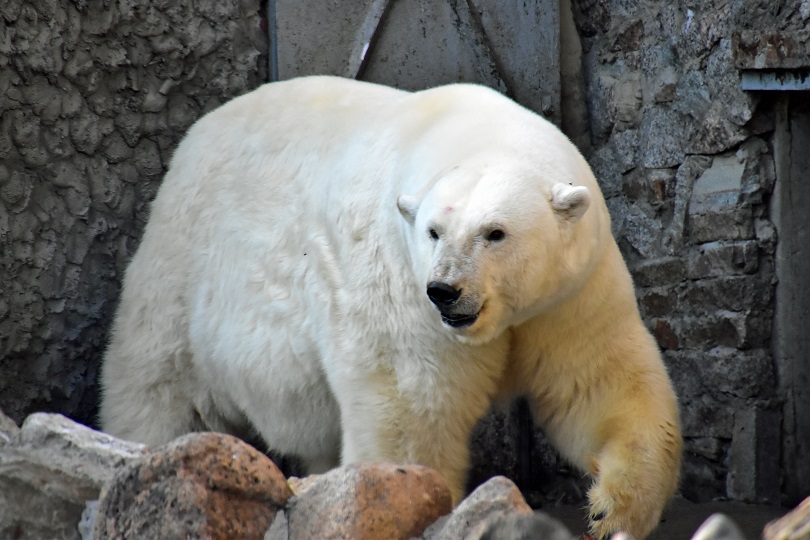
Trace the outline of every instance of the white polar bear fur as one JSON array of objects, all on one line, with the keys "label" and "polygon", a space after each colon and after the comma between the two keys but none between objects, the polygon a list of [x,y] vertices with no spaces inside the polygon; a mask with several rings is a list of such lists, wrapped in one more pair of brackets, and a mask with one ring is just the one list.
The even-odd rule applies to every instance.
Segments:
[{"label": "white polar bear fur", "polygon": [[[653,529],[677,484],[681,443],[676,399],[656,345],[639,318],[631,279],[610,232],[608,212],[592,172],[576,149],[554,126],[493,91],[472,85],[452,85],[414,93],[338,78],[313,77],[262,86],[199,119],[178,148],[153,206],[143,239],[127,271],[103,371],[102,425],[111,434],[156,446],[194,429],[246,434],[255,429],[272,449],[301,456],[312,472],[360,459],[416,462],[437,468],[446,477],[456,502],[463,496],[470,429],[495,400],[527,394],[534,414],[564,456],[595,477],[589,500],[594,535],[625,529],[641,539]],[[462,289],[460,304],[481,312],[472,325],[455,329],[444,322],[425,293],[427,284],[440,279]],[[487,240],[495,228],[505,232],[504,239]]]}]

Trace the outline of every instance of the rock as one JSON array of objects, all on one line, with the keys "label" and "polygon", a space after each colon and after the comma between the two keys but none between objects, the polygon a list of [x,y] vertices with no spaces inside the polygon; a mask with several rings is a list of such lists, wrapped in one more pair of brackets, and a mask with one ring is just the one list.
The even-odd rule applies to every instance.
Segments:
[{"label": "rock", "polygon": [[[532,511],[513,482],[505,477],[500,476],[491,479],[480,486],[464,499],[452,513],[444,519],[440,520],[426,530],[423,536],[423,540],[449,540],[458,538],[473,539],[483,538],[483,533],[489,529],[490,520],[514,514],[525,515],[531,515]],[[503,524],[504,530],[512,526]],[[500,538],[503,536],[492,536],[492,538]]]},{"label": "rock", "polygon": [[[610,145],[605,145],[593,154],[589,159],[589,163],[599,183],[600,188],[605,198],[609,199],[621,193],[622,185],[622,171],[624,173],[623,158],[619,157],[616,149]],[[610,141],[614,141],[620,138],[620,135],[614,135]],[[621,132],[622,135],[628,132]]]},{"label": "rock", "polygon": [[73,538],[78,536],[77,526],[85,508],[85,501],[97,499],[103,484],[113,477],[118,467],[141,458],[145,452],[145,446],[119,440],[76,423],[58,414],[37,413],[29,417],[10,444],[0,447],[0,538]]},{"label": "rock", "polygon": [[291,476],[287,482],[293,494],[299,496],[309,489],[312,485],[320,479],[322,475],[318,474],[313,474],[302,478]]},{"label": "rock", "polygon": [[764,529],[762,536],[763,540],[805,540],[810,539],[810,497],[808,497],[790,512],[781,518],[767,524]]},{"label": "rock", "polygon": [[615,123],[613,102],[618,82],[618,74],[609,71],[597,77],[591,82],[592,88],[586,95],[588,106],[589,122],[592,140],[597,141],[607,140],[614,128]]},{"label": "rock", "polygon": [[677,170],[674,181],[674,197],[672,203],[673,216],[666,229],[664,236],[664,244],[668,249],[670,255],[676,254],[683,248],[686,238],[686,230],[688,210],[692,189],[695,182],[712,164],[712,159],[705,156],[688,156]]},{"label": "rock", "polygon": [[419,465],[399,465],[384,463],[357,463],[338,468],[322,475],[313,481],[301,492],[289,501],[284,516],[279,515],[265,538],[299,540],[314,538],[391,539],[409,539],[421,535],[429,525],[451,510],[452,504],[450,492],[443,478],[434,470]]},{"label": "rock", "polygon": [[292,494],[283,475],[271,460],[251,446],[232,436],[212,433],[194,433],[180,437],[157,449],[140,462],[124,468],[102,489],[95,526],[95,539],[113,538],[262,538],[278,511]]},{"label": "rock", "polygon": [[725,239],[749,239],[754,237],[752,208],[746,204],[741,204],[745,196],[743,192],[743,176],[747,165],[734,153],[714,157],[711,166],[702,173],[694,183],[688,207],[689,235],[692,242],[699,243]]},{"label": "rock", "polygon": [[[661,248],[662,225],[652,211],[643,209],[640,204],[627,204],[625,200],[619,199],[623,217],[618,227],[618,237],[625,241],[638,253],[645,259],[651,259],[663,255]],[[612,211],[617,205],[609,202],[609,207]]]},{"label": "rock", "polygon": [[683,115],[675,110],[660,106],[653,106],[643,111],[640,131],[640,148],[642,165],[647,168],[668,168],[677,166],[684,162],[686,155],[684,148],[685,142],[692,138],[693,126]]},{"label": "rock", "polygon": [[639,143],[640,145],[638,129],[628,129],[624,131],[614,133],[610,140],[610,145],[614,150],[619,172],[624,174],[636,167],[638,162]]},{"label": "rock", "polygon": [[10,443],[19,432],[20,430],[16,423],[11,418],[7,416],[0,409],[0,448]]},{"label": "rock", "polygon": [[98,508],[98,500],[86,501],[84,512],[83,510],[78,526],[78,529],[82,540],[94,540],[93,531],[94,533],[94,526]]},{"label": "rock", "polygon": [[610,22],[610,15],[608,7],[608,2],[604,0],[574,0],[571,4],[571,6],[577,28],[584,37],[591,37],[597,34],[605,32]]},{"label": "rock", "polygon": [[[523,539],[560,540],[574,540],[574,536],[561,522],[543,513],[539,512],[531,514],[520,514],[502,515],[488,521],[487,525],[479,539],[483,540],[519,540]],[[615,540],[615,536],[610,539]]]},{"label": "rock", "polygon": [[270,527],[266,532],[263,540],[288,540],[290,539],[288,518],[286,512],[282,508],[276,515]]},{"label": "rock", "polygon": [[27,417],[13,445],[24,451],[40,455],[43,462],[54,463],[61,460],[63,469],[95,486],[93,494],[97,495],[103,484],[113,477],[117,467],[133,462],[146,454],[147,447],[141,444],[122,440],[75,422],[59,414],[35,413]]},{"label": "rock", "polygon": [[692,537],[691,540],[746,540],[744,536],[737,525],[727,516],[723,514],[717,513],[712,515],[703,523]]},{"label": "rock", "polygon": [[610,540],[635,540],[630,534],[622,531],[614,534],[610,537]]}]

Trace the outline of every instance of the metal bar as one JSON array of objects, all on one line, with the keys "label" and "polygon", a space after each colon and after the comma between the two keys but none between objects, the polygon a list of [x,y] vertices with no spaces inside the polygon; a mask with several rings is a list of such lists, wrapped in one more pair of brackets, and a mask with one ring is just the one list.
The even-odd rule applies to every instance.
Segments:
[{"label": "metal bar", "polygon": [[344,76],[350,78],[358,78],[361,74],[363,68],[369,55],[369,50],[373,45],[374,39],[390,0],[374,0],[371,5],[361,26],[358,31],[349,57],[347,69]]},{"label": "metal bar", "polygon": [[741,89],[746,90],[789,91],[810,90],[810,69],[797,69],[793,70],[741,70]]}]

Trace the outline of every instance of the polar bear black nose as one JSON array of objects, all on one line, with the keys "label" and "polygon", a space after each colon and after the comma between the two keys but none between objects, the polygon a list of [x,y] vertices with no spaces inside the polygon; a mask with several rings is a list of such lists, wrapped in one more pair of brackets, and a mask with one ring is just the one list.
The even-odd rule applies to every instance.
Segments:
[{"label": "polar bear black nose", "polygon": [[427,294],[431,301],[439,307],[448,306],[457,301],[461,294],[461,290],[453,287],[445,283],[433,281],[428,284],[427,289]]}]

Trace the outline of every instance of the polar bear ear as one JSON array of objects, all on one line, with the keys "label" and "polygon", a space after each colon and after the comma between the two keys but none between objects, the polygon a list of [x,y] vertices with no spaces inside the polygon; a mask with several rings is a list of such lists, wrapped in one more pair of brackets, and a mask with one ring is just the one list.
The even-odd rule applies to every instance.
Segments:
[{"label": "polar bear ear", "polygon": [[579,220],[589,207],[591,200],[591,196],[589,190],[583,186],[574,186],[570,184],[558,183],[552,187],[552,193],[551,204],[555,211],[563,218],[573,223]]},{"label": "polar bear ear", "polygon": [[397,200],[397,206],[402,216],[412,225],[414,224],[418,207],[418,201],[414,197],[406,195],[401,195]]}]

